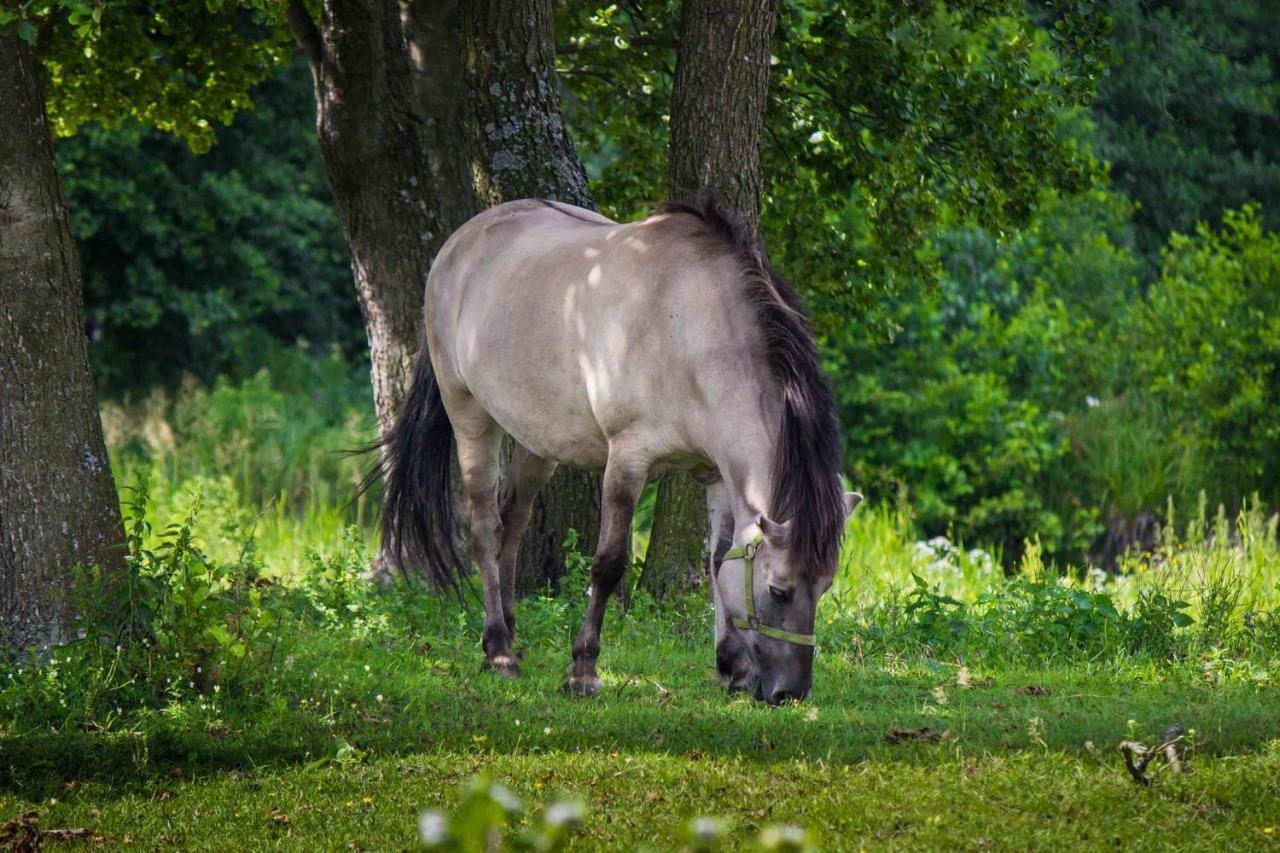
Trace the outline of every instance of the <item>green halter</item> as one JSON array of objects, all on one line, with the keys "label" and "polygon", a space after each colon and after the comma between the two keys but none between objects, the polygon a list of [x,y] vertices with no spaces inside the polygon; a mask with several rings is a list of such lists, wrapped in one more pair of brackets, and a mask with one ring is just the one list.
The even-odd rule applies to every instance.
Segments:
[{"label": "green halter", "polygon": [[736,628],[753,631],[767,637],[799,645],[815,646],[816,638],[814,634],[802,634],[764,625],[757,619],[754,601],[753,586],[753,560],[763,541],[763,533],[758,533],[751,541],[740,547],[730,549],[723,556],[723,560],[736,559],[740,558],[744,560],[744,582],[746,618],[732,618],[731,622]]}]

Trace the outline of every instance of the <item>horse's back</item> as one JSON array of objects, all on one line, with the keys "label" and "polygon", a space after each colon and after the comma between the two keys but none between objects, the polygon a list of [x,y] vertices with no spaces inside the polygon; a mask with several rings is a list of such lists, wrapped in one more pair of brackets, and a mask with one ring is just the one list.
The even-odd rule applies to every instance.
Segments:
[{"label": "horse's back", "polygon": [[591,211],[551,202],[527,200],[500,205],[472,219],[450,239],[433,268],[427,292],[427,331],[434,365],[446,398],[474,400],[515,439],[538,455],[579,466],[602,467],[613,439],[627,431],[643,433],[653,455],[679,451],[697,442],[680,410],[702,394],[694,366],[715,336],[732,333],[732,322],[712,278],[732,273],[722,256],[688,234],[688,224],[660,216],[621,226]]}]

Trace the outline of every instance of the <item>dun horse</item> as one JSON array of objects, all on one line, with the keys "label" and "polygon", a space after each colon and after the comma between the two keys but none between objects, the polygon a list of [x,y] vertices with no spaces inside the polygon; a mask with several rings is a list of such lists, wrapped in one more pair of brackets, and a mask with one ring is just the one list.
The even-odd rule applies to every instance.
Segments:
[{"label": "dun horse", "polygon": [[[454,445],[470,507],[474,560],[483,578],[485,614],[483,645],[487,665],[508,677],[519,674],[513,654],[515,558],[535,497],[560,463],[603,471],[603,502],[585,623],[573,646],[568,688],[585,695],[600,689],[596,665],[606,604],[626,569],[633,511],[647,478],[687,470],[705,485],[711,528],[718,669],[729,690],[750,689],[772,704],[805,697],[811,685],[816,604],[835,576],[842,526],[860,496],[842,492],[840,444],[831,389],[821,372],[812,333],[791,288],[770,268],[760,246],[711,193],[703,192],[690,204],[673,205],[641,222],[620,225],[590,211],[555,202],[525,199],[477,215],[454,234],[435,259],[426,287],[424,343],[409,391],[385,444],[384,538],[400,566],[426,567],[434,582],[449,586],[466,566],[454,547],[450,462]],[[513,457],[502,466],[499,448],[508,434],[516,442]]]}]

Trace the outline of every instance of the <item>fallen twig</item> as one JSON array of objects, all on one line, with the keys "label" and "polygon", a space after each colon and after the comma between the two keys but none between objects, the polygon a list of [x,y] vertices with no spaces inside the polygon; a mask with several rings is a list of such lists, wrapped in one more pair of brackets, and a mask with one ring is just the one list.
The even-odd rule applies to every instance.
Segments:
[{"label": "fallen twig", "polygon": [[1180,773],[1184,771],[1183,757],[1178,745],[1186,739],[1180,726],[1172,726],[1164,733],[1164,741],[1158,746],[1152,749],[1136,741],[1122,741],[1119,745],[1119,749],[1124,756],[1126,767],[1135,782],[1149,787],[1153,782],[1146,771],[1151,762],[1158,756],[1164,756],[1166,764],[1173,772]]}]

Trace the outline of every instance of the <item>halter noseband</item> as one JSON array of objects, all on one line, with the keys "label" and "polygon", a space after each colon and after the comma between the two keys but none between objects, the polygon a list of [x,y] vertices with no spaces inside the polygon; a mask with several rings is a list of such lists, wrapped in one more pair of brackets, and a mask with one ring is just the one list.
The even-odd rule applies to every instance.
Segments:
[{"label": "halter noseband", "polygon": [[763,541],[763,533],[758,533],[751,541],[740,547],[730,549],[723,556],[721,561],[740,558],[744,560],[744,582],[746,618],[731,618],[733,626],[742,630],[750,630],[767,637],[799,645],[816,646],[816,636],[812,634],[801,634],[762,624],[756,616],[753,589],[753,560]]}]

